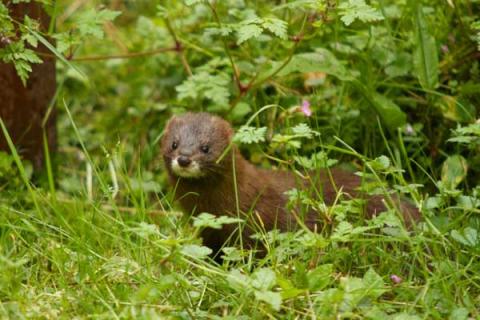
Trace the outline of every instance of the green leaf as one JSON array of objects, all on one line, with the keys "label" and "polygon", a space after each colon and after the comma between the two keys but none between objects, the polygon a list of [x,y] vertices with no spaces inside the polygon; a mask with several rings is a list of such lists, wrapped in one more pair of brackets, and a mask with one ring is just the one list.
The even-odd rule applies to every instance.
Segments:
[{"label": "green leaf", "polygon": [[212,253],[212,250],[208,247],[191,244],[192,245],[184,245],[181,250],[182,254],[183,254],[190,257],[201,259],[205,258],[210,254]]},{"label": "green leaf", "polygon": [[363,22],[370,22],[379,21],[384,19],[380,11],[366,4],[364,0],[349,0],[346,2],[341,3],[338,7],[341,18],[345,25],[349,25],[357,19]]},{"label": "green leaf", "polygon": [[369,162],[369,163],[372,167],[372,169],[382,171],[387,169],[391,166],[391,162],[389,158],[383,155],[381,156],[376,158],[372,161]]},{"label": "green leaf", "polygon": [[477,50],[480,51],[480,20],[479,20],[472,22],[471,27],[471,28],[476,31],[476,33],[473,37],[473,38],[477,43]]},{"label": "green leaf", "polygon": [[441,179],[443,184],[448,188],[453,189],[461,183],[465,179],[468,170],[468,166],[467,162],[463,156],[459,155],[453,155],[448,157],[445,161],[442,166]]},{"label": "green leaf", "polygon": [[438,84],[439,66],[438,67],[439,62],[436,41],[434,37],[430,33],[427,26],[423,12],[423,8],[420,4],[416,4],[415,21],[415,40],[414,63],[414,67],[421,86],[425,89],[433,90]]},{"label": "green leaf", "polygon": [[185,0],[184,3],[185,1],[185,5],[190,6],[196,5],[197,4],[202,3],[206,0]]},{"label": "green leaf", "polygon": [[276,283],[276,275],[274,271],[268,268],[260,268],[255,271],[252,276],[252,285],[255,289],[263,291],[270,290]]},{"label": "green leaf", "polygon": [[316,135],[317,133],[313,130],[305,123],[302,123],[292,128],[292,132],[297,136],[304,137],[309,139],[313,137],[314,133]]},{"label": "green leaf", "polygon": [[204,71],[202,71],[197,74],[192,75],[181,84],[176,87],[178,94],[178,99],[183,100],[190,98],[194,99],[203,98],[207,99],[213,102],[215,105],[224,107],[228,105],[228,100],[230,96],[230,92],[228,88],[230,81],[228,75],[224,73],[220,73],[216,75],[212,75]]},{"label": "green leaf", "polygon": [[252,111],[252,110],[251,106],[247,103],[243,102],[240,102],[234,107],[231,113],[230,118],[235,121],[235,120],[239,120],[243,119],[246,115]]},{"label": "green leaf", "polygon": [[456,307],[451,313],[449,317],[449,320],[468,320],[469,318],[469,313],[470,313],[468,309],[461,307]]},{"label": "green leaf", "polygon": [[207,213],[201,213],[201,214],[195,217],[193,217],[193,223],[194,227],[201,228],[207,227],[215,229],[221,229],[221,227],[225,224],[229,224],[242,222],[243,220],[240,219],[227,216],[220,216],[218,217],[214,215]]},{"label": "green leaf", "polygon": [[[326,49],[321,48],[313,52],[302,53],[294,55],[290,61],[277,75],[280,76],[286,76],[295,72],[305,73],[318,72],[322,72],[334,76],[343,81],[349,81],[354,79],[353,77],[341,62],[337,59],[333,53]],[[284,62],[275,62],[272,66],[271,70],[276,70]]]},{"label": "green leaf", "polygon": [[255,296],[257,299],[266,303],[272,307],[272,309],[277,311],[280,310],[282,299],[281,294],[277,292],[267,291],[255,291]]},{"label": "green leaf", "polygon": [[94,9],[89,9],[89,10],[82,12],[78,15],[76,20],[79,33],[82,37],[88,36],[92,36],[101,39],[104,35],[103,26],[106,22],[113,21],[122,12],[118,11],[114,11],[105,9],[99,11]]},{"label": "green leaf", "polygon": [[475,246],[479,243],[478,234],[477,230],[470,227],[466,227],[462,233],[456,230],[452,230],[451,233],[450,233],[453,239],[462,244],[470,247],[474,247]]},{"label": "green leaf", "polygon": [[246,41],[252,38],[256,38],[260,36],[262,34],[263,30],[261,27],[255,24],[243,24],[245,25],[241,25],[237,32],[237,38],[238,36],[237,44],[241,44]]},{"label": "green leaf", "polygon": [[263,28],[267,29],[268,30],[278,37],[282,39],[287,39],[287,28],[288,24],[284,21],[276,18],[265,18],[262,24]]},{"label": "green leaf", "polygon": [[248,276],[244,274],[238,269],[233,269],[235,270],[231,270],[227,276],[227,280],[230,286],[237,291],[247,291],[251,290],[251,280]]},{"label": "green leaf", "polygon": [[256,143],[265,141],[265,136],[267,129],[266,127],[257,128],[249,126],[242,126],[237,132],[234,137],[234,141],[235,141],[246,144]]},{"label": "green leaf", "polygon": [[129,232],[132,232],[143,238],[147,239],[151,236],[156,236],[160,234],[158,226],[153,224],[149,224],[145,222],[141,222],[137,224],[137,226],[129,228],[128,229]]},{"label": "green leaf", "polygon": [[386,292],[385,285],[381,276],[379,276],[371,267],[365,274],[363,278],[363,282],[365,287],[365,294],[374,299],[378,298],[379,297],[384,293]]},{"label": "green leaf", "polygon": [[307,280],[308,278],[308,286],[309,290],[314,291],[318,291],[322,290],[329,285],[333,278],[333,264],[324,264],[326,265],[321,265],[308,272]]},{"label": "green leaf", "polygon": [[435,105],[440,109],[444,117],[448,119],[452,120],[456,122],[461,122],[465,123],[475,121],[476,108],[469,102],[454,96],[445,95],[436,101]]},{"label": "green leaf", "polygon": [[373,97],[373,105],[385,124],[390,130],[394,130],[405,125],[406,123],[406,115],[397,104],[385,96],[374,92]]}]

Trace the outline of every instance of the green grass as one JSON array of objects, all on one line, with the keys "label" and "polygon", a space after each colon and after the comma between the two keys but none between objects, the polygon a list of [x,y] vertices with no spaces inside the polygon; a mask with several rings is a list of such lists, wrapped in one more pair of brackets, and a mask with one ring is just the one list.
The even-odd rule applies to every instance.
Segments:
[{"label": "green grass", "polygon": [[[449,235],[448,230],[461,226],[460,218],[448,225],[426,214],[424,222],[412,233],[401,228],[392,211],[368,222],[360,219],[349,202],[342,202],[332,208],[336,222],[319,235],[303,230],[296,233],[282,234],[275,232],[264,235],[268,242],[269,251],[265,258],[256,258],[249,252],[238,247],[228,249],[227,259],[222,266],[211,261],[197,236],[199,229],[175,210],[168,194],[144,191],[148,181],[134,171],[131,177],[119,164],[124,162],[119,152],[113,156],[90,159],[96,162],[92,171],[92,191],[86,191],[86,172],[78,172],[73,182],[79,191],[67,193],[61,189],[37,188],[19,181],[14,191],[7,186],[0,210],[0,317],[5,318],[141,318],[217,318],[245,316],[251,318],[359,318],[382,319],[388,316],[397,319],[447,318],[466,319],[466,314],[477,318],[480,289],[478,246],[460,244]],[[120,182],[119,194],[112,198],[112,174],[107,165],[99,165],[115,158],[115,174]],[[68,171],[61,170],[56,179],[64,179]],[[392,275],[402,279],[394,282]],[[342,218],[345,209],[349,214]]]},{"label": "green grass", "polygon": [[[3,36],[12,43],[0,52],[0,59],[26,67],[31,54],[24,40],[56,38],[58,90],[50,107],[57,106],[58,149],[48,157],[45,177],[32,178],[32,167],[21,159],[10,142],[12,156],[0,152],[0,319],[72,319],[225,319],[480,319],[480,180],[479,65],[478,61],[479,17],[474,1],[397,1],[393,0],[283,1],[215,1],[215,6],[202,1],[58,1],[46,5],[56,20],[46,34],[30,25],[17,37],[13,22],[0,14],[0,24],[8,29]],[[226,257],[223,266],[211,261],[198,235],[202,226],[223,222],[207,216],[195,219],[182,214],[173,199],[159,155],[159,143],[166,120],[173,114],[188,111],[211,111],[228,119],[238,132],[238,145],[249,160],[257,166],[300,171],[335,164],[364,175],[370,192],[386,195],[394,188],[421,208],[424,219],[414,230],[406,231],[392,210],[368,221],[362,218],[354,201],[342,201],[328,208],[330,223],[317,234],[303,229],[295,233],[260,233],[269,251],[260,259],[237,243],[225,249]],[[307,196],[313,192],[291,192],[292,200],[309,201],[320,209],[324,204]],[[312,114],[309,118],[298,110],[304,100],[310,102]],[[115,13],[99,9],[105,8],[122,12],[114,22]]]}]

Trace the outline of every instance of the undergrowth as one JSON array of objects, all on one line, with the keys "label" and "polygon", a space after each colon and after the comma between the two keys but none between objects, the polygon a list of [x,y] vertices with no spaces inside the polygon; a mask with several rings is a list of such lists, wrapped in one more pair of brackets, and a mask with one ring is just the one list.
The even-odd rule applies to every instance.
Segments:
[{"label": "undergrowth", "polygon": [[[48,33],[39,31],[29,20],[16,36],[5,5],[0,3],[1,40],[11,43],[0,51],[1,60],[16,64],[20,76],[26,81],[36,42],[52,37],[57,41],[51,53],[59,59],[57,100],[59,145],[43,175],[33,175],[30,167],[11,146],[11,155],[0,152],[0,318],[122,318],[222,319],[226,318],[397,319],[475,319],[480,317],[480,204],[479,167],[480,124],[477,119],[480,97],[478,56],[479,26],[478,1],[240,1],[42,1],[57,23]],[[237,128],[236,141],[245,156],[257,166],[297,171],[339,166],[367,177],[369,193],[386,195],[394,189],[421,209],[423,220],[412,230],[406,230],[393,209],[365,221],[354,201],[342,201],[329,207],[300,190],[289,191],[290,199],[312,206],[326,216],[327,227],[316,233],[301,229],[293,233],[263,232],[257,236],[269,248],[262,258],[236,244],[224,249],[224,261],[221,265],[211,260],[198,235],[202,228],[234,221],[205,214],[194,217],[181,213],[173,199],[160,158],[159,143],[166,120],[173,114],[187,111],[209,111],[227,118]]]}]

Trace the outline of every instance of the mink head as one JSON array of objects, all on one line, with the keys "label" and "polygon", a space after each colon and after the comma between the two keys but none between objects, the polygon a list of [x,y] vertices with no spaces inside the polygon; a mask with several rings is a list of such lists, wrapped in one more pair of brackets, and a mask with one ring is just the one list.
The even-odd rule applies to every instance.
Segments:
[{"label": "mink head", "polygon": [[193,179],[199,179],[208,176],[221,173],[223,168],[224,163],[216,163],[230,143],[233,133],[232,129],[228,122],[216,116],[206,113],[187,113],[183,115],[172,117],[167,123],[162,140],[162,152],[167,169],[172,175],[184,178]]}]

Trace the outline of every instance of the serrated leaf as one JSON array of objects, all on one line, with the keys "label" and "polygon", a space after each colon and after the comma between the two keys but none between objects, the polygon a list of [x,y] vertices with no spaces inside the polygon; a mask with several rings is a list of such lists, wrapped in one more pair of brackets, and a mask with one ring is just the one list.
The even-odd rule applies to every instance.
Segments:
[{"label": "serrated leaf", "polygon": [[115,11],[104,9],[99,11],[94,9],[90,9],[79,14],[76,19],[77,25],[78,30],[81,36],[92,36],[101,39],[104,35],[103,26],[106,22],[113,21],[117,16],[122,13],[119,11]]},{"label": "serrated leaf", "polygon": [[241,44],[246,41],[252,38],[256,38],[260,36],[262,34],[263,30],[261,27],[256,24],[243,24],[245,25],[241,25],[237,32],[237,44]]},{"label": "serrated leaf", "polygon": [[383,20],[384,18],[381,12],[367,4],[366,4],[364,0],[349,0],[346,2],[341,3],[338,7],[341,18],[345,25],[349,25],[357,19],[363,22],[371,22]]},{"label": "serrated leaf", "polygon": [[243,220],[240,219],[227,216],[220,216],[218,217],[214,215],[207,213],[202,213],[196,217],[193,217],[193,225],[198,228],[203,227],[201,228],[207,227],[215,229],[221,229],[221,227],[225,224],[229,224],[242,222]]},{"label": "serrated leaf", "polygon": [[308,139],[312,138],[315,133],[316,135],[316,132],[309,127],[306,123],[301,123],[292,128],[292,132],[296,135],[302,137],[308,138]]},{"label": "serrated leaf", "polygon": [[234,137],[234,141],[235,141],[246,144],[256,143],[265,141],[265,136],[267,129],[266,127],[254,128],[256,127],[246,126],[242,126],[237,132]]},{"label": "serrated leaf", "polygon": [[223,73],[212,75],[204,71],[203,71],[191,76],[182,83],[176,87],[178,94],[178,98],[182,100],[190,98],[195,99],[200,98],[204,98],[208,99],[218,106],[224,106],[228,105],[228,100],[230,96],[230,92],[228,86],[230,83],[229,77]]},{"label": "serrated leaf", "polygon": [[267,29],[268,30],[278,37],[282,39],[287,39],[287,28],[288,24],[284,21],[276,18],[265,18],[262,24],[263,28]]}]

